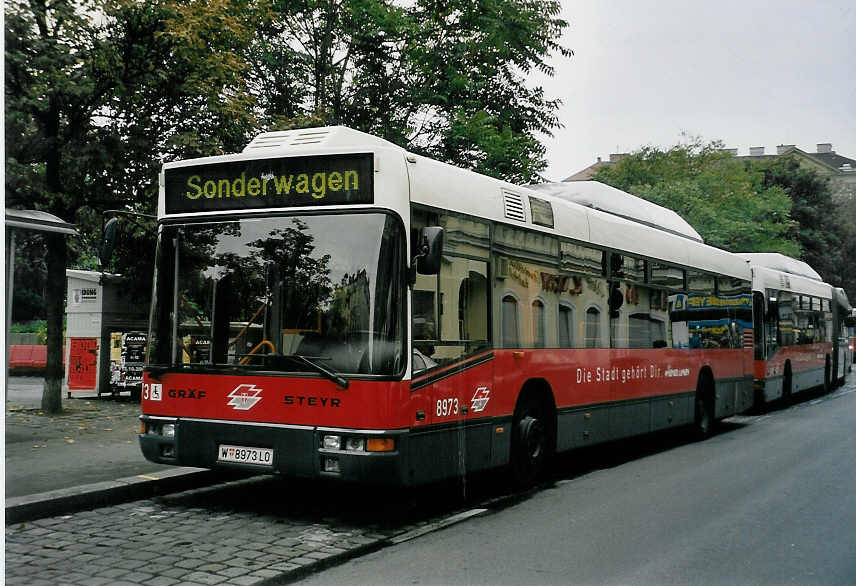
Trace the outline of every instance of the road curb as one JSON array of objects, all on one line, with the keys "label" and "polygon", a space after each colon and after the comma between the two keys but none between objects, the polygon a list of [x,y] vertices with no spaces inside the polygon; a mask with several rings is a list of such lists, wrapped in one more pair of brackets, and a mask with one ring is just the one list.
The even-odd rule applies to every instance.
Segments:
[{"label": "road curb", "polygon": [[215,471],[195,468],[176,468],[107,481],[11,498],[7,498],[5,508],[6,524],[24,522],[96,507],[107,506],[168,493],[187,490],[209,484],[222,479]]}]

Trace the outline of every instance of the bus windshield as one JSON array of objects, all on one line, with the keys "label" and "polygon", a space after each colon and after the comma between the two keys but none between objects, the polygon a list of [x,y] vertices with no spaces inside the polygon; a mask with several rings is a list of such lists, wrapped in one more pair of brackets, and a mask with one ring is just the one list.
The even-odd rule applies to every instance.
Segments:
[{"label": "bus windshield", "polygon": [[402,223],[386,213],[249,218],[212,222],[163,225],[159,235],[148,361],[149,365],[190,368],[234,368],[251,370],[384,375],[399,375],[404,369],[404,245]]}]

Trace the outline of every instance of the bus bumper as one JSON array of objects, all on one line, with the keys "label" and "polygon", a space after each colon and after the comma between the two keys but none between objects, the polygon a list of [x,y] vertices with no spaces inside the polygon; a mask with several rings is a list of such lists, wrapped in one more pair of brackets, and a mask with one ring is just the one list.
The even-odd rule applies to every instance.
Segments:
[{"label": "bus bumper", "polygon": [[[146,459],[158,463],[207,468],[234,469],[308,478],[322,478],[372,484],[402,485],[409,483],[405,458],[408,436],[407,430],[368,431],[351,429],[265,424],[252,424],[211,420],[183,419],[142,415],[139,439],[142,452]],[[220,456],[223,446],[272,450],[271,464],[267,465],[224,461]]]}]

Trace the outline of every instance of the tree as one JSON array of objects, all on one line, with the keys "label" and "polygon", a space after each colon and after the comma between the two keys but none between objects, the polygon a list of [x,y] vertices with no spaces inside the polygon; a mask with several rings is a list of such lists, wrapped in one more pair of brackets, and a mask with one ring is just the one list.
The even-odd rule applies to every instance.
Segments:
[{"label": "tree", "polygon": [[[100,232],[101,212],[112,207],[144,212],[154,210],[159,156],[188,156],[233,150],[250,127],[240,113],[250,109],[240,82],[243,71],[231,51],[251,36],[254,11],[241,9],[241,3],[217,0],[202,3],[140,3],[108,0],[73,1],[13,0],[6,9],[6,206],[41,209],[80,225],[88,251],[75,244],[72,260],[93,261],[92,246]],[[48,325],[48,360],[42,406],[48,412],[60,411],[62,372],[61,356],[63,301],[65,291],[66,247],[59,237],[47,236],[47,285],[45,294]],[[126,258],[123,265],[143,290],[150,288],[151,240],[146,253]],[[230,17],[208,40],[201,40],[224,13]]]},{"label": "tree", "polygon": [[697,137],[666,150],[655,147],[645,147],[621,160],[614,166],[601,168],[594,179],[624,190],[675,211],[691,224],[708,244],[734,252],[778,252],[797,258],[801,252],[800,245],[793,236],[797,226],[791,217],[791,201],[782,185],[765,184],[765,173],[721,151],[722,143],[714,142],[705,144]]},{"label": "tree", "polygon": [[271,14],[247,55],[254,75],[249,84],[259,103],[261,121],[271,129],[310,125],[342,124],[379,135],[418,153],[512,181],[529,182],[545,167],[544,150],[537,137],[558,127],[558,101],[545,99],[542,87],[528,88],[525,76],[534,69],[553,74],[548,60],[553,53],[568,57],[573,53],[556,41],[568,23],[559,18],[560,3],[513,0],[437,1],[421,0],[408,7],[396,6],[385,0],[310,0],[299,2],[274,1]]},{"label": "tree", "polygon": [[[27,2],[11,2],[6,15],[6,109],[7,137],[15,137],[13,141],[7,140],[7,204],[41,208],[67,221],[75,209],[73,198],[69,197],[63,150],[79,142],[87,128],[86,119],[92,112],[106,88],[91,74],[101,42],[98,29],[89,23],[85,13],[86,6],[79,8],[67,2],[48,3],[42,0]],[[62,359],[61,355],[63,306],[66,263],[66,248],[63,235],[47,234],[45,238],[47,253],[46,313],[47,317],[47,370],[41,407],[49,413],[61,410]]]},{"label": "tree", "polygon": [[[308,125],[345,124],[379,135],[418,152],[510,180],[529,181],[544,167],[544,150],[536,138],[558,127],[557,102],[546,99],[541,88],[528,88],[525,75],[534,68],[550,74],[549,54],[571,55],[556,40],[567,25],[559,16],[558,1],[490,0],[437,2],[424,0],[403,7],[386,0],[225,0],[141,2],[130,0],[10,0],[6,6],[6,206],[42,209],[77,224],[83,237],[68,248],[72,265],[93,268],[104,209],[119,209],[142,213],[154,213],[159,168],[164,161],[238,151],[258,130]],[[48,244],[46,304],[48,312],[48,366],[43,405],[48,412],[60,409],[62,313],[67,247]],[[128,277],[140,299],[147,298],[153,260],[151,236],[145,228],[133,227],[111,269]]]},{"label": "tree", "polygon": [[[843,267],[849,268],[852,264],[852,259],[856,259],[856,199],[850,199],[840,202],[836,215],[840,218],[841,225],[843,226],[843,234],[841,250],[841,255],[844,260]],[[850,270],[843,270],[841,285],[846,291],[851,304],[856,306],[856,271]]]},{"label": "tree", "polygon": [[834,212],[838,207],[833,200],[826,180],[818,175],[814,170],[801,168],[797,159],[792,156],[780,156],[771,159],[746,163],[764,173],[763,185],[770,188],[778,187],[786,191],[793,202],[791,216],[796,223],[788,236],[799,243],[802,250],[802,259],[814,268],[826,282],[841,287],[844,282],[846,263],[844,244],[847,240],[845,225],[840,214]]}]

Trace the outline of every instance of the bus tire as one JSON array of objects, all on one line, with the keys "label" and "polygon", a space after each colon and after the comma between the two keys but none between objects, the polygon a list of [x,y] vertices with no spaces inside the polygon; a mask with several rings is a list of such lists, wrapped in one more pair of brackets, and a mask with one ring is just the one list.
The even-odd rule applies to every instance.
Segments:
[{"label": "bus tire", "polygon": [[554,419],[552,406],[541,393],[524,391],[521,394],[513,416],[512,426],[510,471],[512,482],[515,488],[529,488],[542,475],[552,457],[554,447],[552,419]]},{"label": "bus tire", "polygon": [[713,400],[714,396],[714,384],[711,375],[707,372],[703,372],[700,377],[695,396],[695,412],[694,421],[692,429],[694,438],[698,441],[704,440],[711,435],[715,425],[715,417]]},{"label": "bus tire", "polygon": [[785,365],[785,371],[782,391],[781,400],[784,405],[788,405],[790,403],[792,396],[792,374],[791,365],[789,361]]},{"label": "bus tire", "polygon": [[700,441],[705,439],[710,436],[713,426],[713,417],[710,406],[710,402],[703,397],[697,396],[695,406],[695,421],[693,427],[693,434],[696,440]]}]

